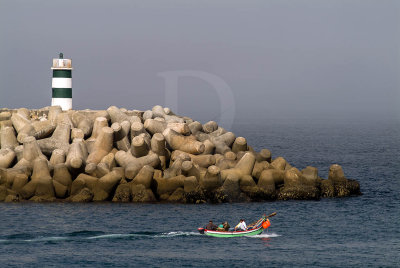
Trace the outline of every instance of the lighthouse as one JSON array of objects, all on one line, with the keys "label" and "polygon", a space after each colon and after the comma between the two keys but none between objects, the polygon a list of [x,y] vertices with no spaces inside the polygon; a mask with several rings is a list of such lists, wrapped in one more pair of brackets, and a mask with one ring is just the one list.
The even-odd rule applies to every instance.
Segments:
[{"label": "lighthouse", "polygon": [[63,59],[63,53],[59,53],[59,58],[53,59],[53,64],[51,68],[53,72],[52,79],[52,99],[51,106],[61,106],[62,110],[68,110],[72,109],[72,72],[71,59]]}]

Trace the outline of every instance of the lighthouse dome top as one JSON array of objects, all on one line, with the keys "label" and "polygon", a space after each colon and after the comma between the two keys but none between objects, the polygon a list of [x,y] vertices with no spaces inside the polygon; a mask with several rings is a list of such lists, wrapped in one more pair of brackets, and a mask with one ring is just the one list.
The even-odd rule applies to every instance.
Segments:
[{"label": "lighthouse dome top", "polygon": [[51,68],[52,69],[70,70],[72,70],[72,63],[71,59],[64,59],[63,57],[63,53],[59,53],[59,58],[53,58],[53,64]]}]

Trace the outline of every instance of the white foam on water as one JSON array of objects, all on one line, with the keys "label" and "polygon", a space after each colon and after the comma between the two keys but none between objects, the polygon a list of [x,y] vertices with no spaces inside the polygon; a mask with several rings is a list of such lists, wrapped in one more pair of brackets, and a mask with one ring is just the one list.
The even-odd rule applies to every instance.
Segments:
[{"label": "white foam on water", "polygon": [[40,237],[29,239],[0,239],[0,243],[15,242],[41,242],[54,241],[77,240],[84,240],[107,239],[114,239],[132,237],[146,237],[163,238],[183,236],[197,236],[202,234],[196,232],[192,232],[176,231],[174,232],[168,232],[156,234],[149,234],[131,233],[125,234],[121,233],[107,234],[85,237],[64,237],[60,236],[44,237]]},{"label": "white foam on water", "polygon": [[201,235],[200,233],[196,232],[191,232],[175,231],[177,232],[173,232],[163,233],[159,235],[154,236],[157,237],[168,237],[185,236],[194,236]]},{"label": "white foam on water", "polygon": [[137,234],[104,234],[106,235],[101,235],[89,237],[85,238],[90,240],[94,239],[99,239],[116,238],[121,238],[126,237],[141,236]]},{"label": "white foam on water", "polygon": [[277,237],[281,236],[281,235],[274,233],[263,233],[259,235],[248,236],[244,236],[250,238],[259,238],[257,239],[264,238],[270,238]]},{"label": "white foam on water", "polygon": [[59,237],[55,236],[53,237],[42,237],[30,239],[21,240],[21,241],[26,242],[39,242],[54,241],[58,241],[67,240],[70,238],[66,237]]}]

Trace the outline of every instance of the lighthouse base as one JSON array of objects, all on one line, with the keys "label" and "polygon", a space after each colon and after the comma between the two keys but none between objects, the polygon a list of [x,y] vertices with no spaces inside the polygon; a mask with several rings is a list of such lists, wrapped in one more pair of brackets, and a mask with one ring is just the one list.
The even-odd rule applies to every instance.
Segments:
[{"label": "lighthouse base", "polygon": [[52,98],[51,106],[60,106],[62,110],[71,110],[72,108],[72,98]]}]

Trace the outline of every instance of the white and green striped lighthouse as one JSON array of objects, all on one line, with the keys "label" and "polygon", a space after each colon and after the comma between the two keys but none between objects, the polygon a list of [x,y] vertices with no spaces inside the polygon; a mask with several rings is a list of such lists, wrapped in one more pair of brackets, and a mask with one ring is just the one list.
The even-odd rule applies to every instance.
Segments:
[{"label": "white and green striped lighthouse", "polygon": [[61,106],[62,110],[68,110],[72,109],[72,72],[71,59],[63,59],[63,53],[60,53],[58,59],[53,59],[52,72],[53,70],[52,83],[52,99],[51,106]]}]

